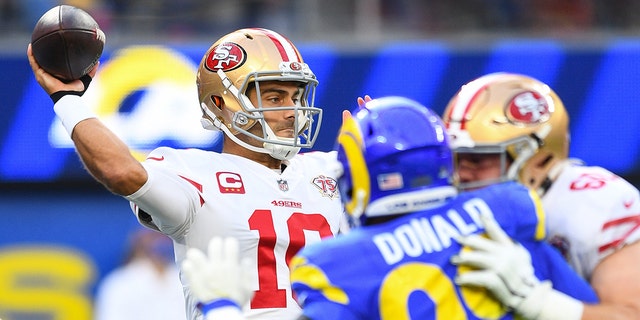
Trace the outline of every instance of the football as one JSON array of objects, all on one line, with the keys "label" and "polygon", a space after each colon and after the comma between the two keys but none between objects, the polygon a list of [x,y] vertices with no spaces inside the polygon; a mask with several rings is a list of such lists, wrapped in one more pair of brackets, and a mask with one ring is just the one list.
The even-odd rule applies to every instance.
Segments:
[{"label": "football", "polygon": [[89,72],[95,65],[102,54],[105,43],[105,35],[91,15],[81,9],[68,5],[61,5],[52,8],[42,15],[34,27],[31,39],[32,53],[36,61],[45,71],[66,82],[78,79]]}]

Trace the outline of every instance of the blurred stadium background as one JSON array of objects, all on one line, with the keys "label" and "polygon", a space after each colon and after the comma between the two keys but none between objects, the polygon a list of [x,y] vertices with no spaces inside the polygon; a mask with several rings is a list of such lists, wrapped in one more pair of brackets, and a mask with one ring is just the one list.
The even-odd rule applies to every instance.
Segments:
[{"label": "blurred stadium background", "polygon": [[197,0],[81,0],[64,2],[45,0],[0,0],[0,155],[0,320],[50,319],[91,319],[95,289],[102,278],[122,261],[127,235],[138,226],[126,201],[104,190],[84,171],[51,109],[51,102],[34,81],[24,53],[35,21],[48,9],[62,3],[78,6],[93,14],[108,36],[101,71],[86,97],[102,117],[139,155],[159,145],[218,149],[220,136],[201,130],[194,83],[196,66],[205,50],[220,36],[241,27],[267,27],[285,34],[295,42],[321,82],[315,102],[325,109],[322,134],[315,148],[329,151],[340,123],[340,110],[354,108],[356,97],[366,94],[377,96],[394,94],[409,96],[440,112],[461,84],[488,72],[511,71],[532,75],[550,84],[562,97],[571,117],[572,142],[571,155],[610,169],[640,185],[639,145],[640,111],[636,94],[640,76],[640,0]]}]

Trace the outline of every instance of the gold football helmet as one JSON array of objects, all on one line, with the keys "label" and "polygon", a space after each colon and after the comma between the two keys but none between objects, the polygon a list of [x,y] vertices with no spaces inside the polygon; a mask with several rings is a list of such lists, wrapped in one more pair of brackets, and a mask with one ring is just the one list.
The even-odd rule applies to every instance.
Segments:
[{"label": "gold football helmet", "polygon": [[542,195],[550,185],[549,171],[559,161],[567,158],[569,145],[568,116],[561,100],[549,86],[536,79],[524,75],[507,73],[495,73],[483,76],[462,86],[455,96],[451,99],[444,112],[443,119],[446,125],[452,146],[456,154],[465,153],[486,153],[502,154],[502,176],[497,179],[489,181],[478,181],[460,185],[462,189],[483,186],[500,181],[517,180]]},{"label": "gold football helmet", "polygon": [[[201,122],[205,129],[221,130],[232,140],[246,148],[258,152],[267,153],[275,158],[283,160],[292,158],[301,148],[312,148],[321,124],[322,110],[314,106],[315,90],[318,83],[314,74],[303,60],[297,48],[286,38],[271,30],[255,28],[237,30],[222,37],[209,48],[202,59],[197,74],[197,85],[200,104],[203,114]],[[260,100],[260,81],[299,81],[302,93],[296,105],[290,106],[263,108],[261,102],[255,107],[247,96],[247,89],[254,87]],[[298,135],[294,138],[277,137],[265,120],[263,112],[295,109],[295,129]],[[262,147],[253,146],[239,139],[238,134],[247,135],[262,142]],[[262,128],[262,136],[249,132],[258,122]]]}]

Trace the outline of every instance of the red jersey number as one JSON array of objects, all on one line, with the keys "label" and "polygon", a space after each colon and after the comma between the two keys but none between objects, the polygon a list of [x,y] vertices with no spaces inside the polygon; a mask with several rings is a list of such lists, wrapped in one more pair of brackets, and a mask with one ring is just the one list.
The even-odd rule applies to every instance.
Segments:
[{"label": "red jersey number", "polygon": [[607,181],[612,181],[618,178],[614,175],[589,174],[582,174],[579,178],[575,180],[571,183],[570,188],[573,191],[578,191],[588,189],[597,189],[601,188],[605,186]]},{"label": "red jersey number", "polygon": [[[277,236],[272,217],[272,212],[269,210],[256,210],[249,219],[249,225],[251,230],[255,230],[259,231],[258,253],[257,257],[259,288],[255,293],[251,305],[251,309],[268,308],[286,308],[287,294],[285,289],[278,289],[275,250]],[[287,227],[290,241],[286,253],[285,260],[288,266],[291,259],[305,244],[305,240],[304,231],[318,231],[321,238],[332,235],[330,227],[325,217],[320,214],[313,214],[293,213],[287,221]]]}]

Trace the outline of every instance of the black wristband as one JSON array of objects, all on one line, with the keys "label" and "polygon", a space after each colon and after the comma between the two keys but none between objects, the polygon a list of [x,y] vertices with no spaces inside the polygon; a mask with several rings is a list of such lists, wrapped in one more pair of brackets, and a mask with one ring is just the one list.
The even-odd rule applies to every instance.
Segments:
[{"label": "black wristband", "polygon": [[73,91],[59,91],[50,95],[50,97],[55,105],[61,98],[67,95],[72,95],[83,96],[81,95],[85,92]]},{"label": "black wristband", "polygon": [[85,93],[88,88],[90,83],[91,83],[92,79],[89,75],[85,75],[78,79],[83,83],[84,88],[83,91],[59,91],[52,94],[51,93],[50,97],[55,105],[60,99],[66,95],[74,95],[81,96]]},{"label": "black wristband", "polygon": [[92,80],[92,77],[87,74],[86,74],[79,78],[79,80],[83,83],[84,87],[83,93],[87,90]]}]

